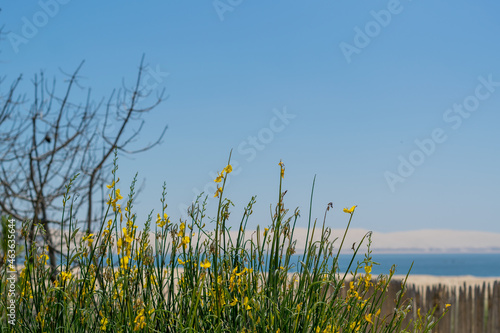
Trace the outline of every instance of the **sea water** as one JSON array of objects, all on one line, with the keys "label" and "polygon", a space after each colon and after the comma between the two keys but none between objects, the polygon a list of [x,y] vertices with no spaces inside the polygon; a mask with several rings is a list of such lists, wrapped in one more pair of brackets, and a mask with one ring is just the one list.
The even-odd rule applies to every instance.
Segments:
[{"label": "sea water", "polygon": [[[500,253],[490,254],[386,254],[375,254],[372,254],[372,260],[379,265],[373,265],[372,271],[372,275],[388,274],[392,266],[395,265],[395,274],[400,275],[406,275],[412,266],[410,274],[415,275],[420,274],[424,275],[447,276],[462,276],[467,275],[479,277],[500,277]],[[352,255],[346,254],[341,254],[338,261],[339,272],[354,271],[358,262],[362,262],[366,258],[362,254],[355,257],[352,266],[348,267],[352,259]],[[301,266],[301,262],[303,258],[301,254],[296,254],[291,257],[289,272],[291,273],[299,271]],[[113,257],[115,263],[119,262],[116,253]],[[168,254],[165,259],[169,266],[170,257]],[[329,266],[333,265],[333,260],[329,259]],[[359,272],[364,273],[362,267]],[[267,266],[264,262],[263,269]]]},{"label": "sea water", "polygon": [[[468,275],[480,277],[500,277],[500,254],[462,254],[372,254],[372,260],[381,265],[374,265],[372,271],[372,275],[384,274],[388,274],[393,264],[396,269],[395,274],[406,275],[413,264],[410,274],[413,275],[420,274],[440,276],[459,276]],[[339,265],[340,271],[346,271],[353,255],[341,254],[339,260]],[[365,255],[357,255],[353,263],[354,267],[358,261],[362,262]],[[352,266],[350,270],[356,269]]]}]

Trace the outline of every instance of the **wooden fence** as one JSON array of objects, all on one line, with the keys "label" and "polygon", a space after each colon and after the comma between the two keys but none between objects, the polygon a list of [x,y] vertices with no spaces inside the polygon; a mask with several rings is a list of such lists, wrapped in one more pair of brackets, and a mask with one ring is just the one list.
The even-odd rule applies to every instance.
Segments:
[{"label": "wooden fence", "polygon": [[414,309],[421,307],[423,313],[437,305],[436,316],[441,315],[445,304],[451,304],[451,308],[447,315],[442,319],[433,331],[443,333],[500,333],[500,281],[497,281],[492,284],[484,282],[482,286],[468,286],[464,283],[461,287],[451,287],[440,285],[424,288],[413,285],[408,287],[408,296],[414,299]]},{"label": "wooden fence", "polygon": [[[446,304],[451,304],[450,310],[432,331],[434,333],[500,333],[500,280],[493,283],[485,283],[481,286],[473,286],[464,284],[459,287],[451,287],[444,285],[437,285],[430,287],[424,287],[416,285],[407,285],[407,289],[405,297],[413,300],[411,310],[404,322],[405,326],[409,323],[417,318],[417,309],[421,309],[422,316],[435,307],[436,307],[435,316],[436,320],[443,313]],[[388,296],[381,310],[382,315],[391,315],[394,310],[394,301],[397,297],[397,293],[401,290],[401,281],[391,281],[387,292]],[[344,294],[349,287],[347,280],[346,284],[341,293]]]}]

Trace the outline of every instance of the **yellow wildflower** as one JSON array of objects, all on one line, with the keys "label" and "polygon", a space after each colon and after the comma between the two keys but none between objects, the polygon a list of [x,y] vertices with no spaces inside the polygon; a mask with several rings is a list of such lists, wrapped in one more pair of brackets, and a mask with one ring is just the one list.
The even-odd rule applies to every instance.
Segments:
[{"label": "yellow wildflower", "polygon": [[329,324],[326,328],[326,329],[323,330],[323,333],[333,333],[337,332],[335,330],[335,326],[333,326]]},{"label": "yellow wildflower", "polygon": [[37,316],[36,317],[36,321],[40,322],[42,327],[44,326],[44,319],[42,319],[42,312],[38,312]]},{"label": "yellow wildflower", "polygon": [[117,242],[117,254],[119,255],[122,248],[123,244],[122,238],[119,238]]},{"label": "yellow wildflower", "polygon": [[244,306],[246,310],[250,310],[251,308],[250,304],[249,306],[249,301],[248,297],[245,297],[243,303]]},{"label": "yellow wildflower", "polygon": [[351,207],[351,209],[344,208],[343,211],[346,213],[353,214],[354,211],[357,206],[355,205]]},{"label": "yellow wildflower", "polygon": [[207,258],[205,258],[204,262],[200,263],[200,267],[205,268],[209,268],[211,267],[211,263],[209,262]]},{"label": "yellow wildflower", "polygon": [[127,256],[125,256],[120,259],[120,266],[122,269],[126,269],[128,267],[128,263],[130,258]]},{"label": "yellow wildflower", "polygon": [[445,306],[445,310],[446,309],[452,305],[450,304],[446,304]]},{"label": "yellow wildflower", "polygon": [[118,200],[124,199],[123,198],[120,194],[120,189],[116,189],[115,192],[117,201]]},{"label": "yellow wildflower", "polygon": [[223,171],[224,171],[228,174],[232,172],[232,167],[229,163],[224,169]]},{"label": "yellow wildflower", "polygon": [[124,237],[123,235],[125,241],[128,243],[132,243],[133,239],[131,236],[133,235],[126,230],[128,229],[124,227],[123,229],[122,227],[122,231],[124,235]]},{"label": "yellow wildflower", "polygon": [[214,197],[218,197],[220,193],[221,194],[222,192],[222,187],[220,187],[218,186],[216,191],[214,195]]},{"label": "yellow wildflower", "polygon": [[159,212],[157,215],[157,219],[156,223],[159,228],[163,228],[167,222],[167,218],[168,218],[167,214],[164,214],[164,219],[161,218]]},{"label": "yellow wildflower", "polygon": [[101,324],[100,328],[102,331],[106,331],[106,327],[108,323],[108,319],[104,317],[104,318],[101,319],[100,324]]},{"label": "yellow wildflower", "polygon": [[72,275],[72,273],[70,272],[64,272],[64,271],[60,273],[62,281],[64,282],[65,281],[68,279],[71,279]]},{"label": "yellow wildflower", "polygon": [[47,254],[44,253],[39,256],[39,260],[40,260],[42,265],[46,265],[46,263],[49,258]]},{"label": "yellow wildflower", "polygon": [[356,333],[357,332],[360,330],[361,324],[360,322],[352,322],[349,326],[349,327],[352,332],[353,329]]},{"label": "yellow wildflower", "polygon": [[185,249],[188,243],[189,245],[190,241],[190,237],[188,236],[184,236],[182,239],[181,245],[185,248],[183,249]]},{"label": "yellow wildflower", "polygon": [[284,164],[280,159],[279,165],[281,168],[281,178],[284,178],[284,174],[285,168]]},{"label": "yellow wildflower", "polygon": [[145,318],[146,320],[146,318],[144,314],[144,309],[140,309],[142,310],[139,310],[137,315],[134,321],[135,324],[134,331],[138,331],[142,329],[146,326]]},{"label": "yellow wildflower", "polygon": [[183,237],[184,235],[185,228],[185,224],[186,223],[182,222],[179,227],[180,230],[178,234],[176,235],[179,237]]},{"label": "yellow wildflower", "polygon": [[222,181],[224,175],[224,171],[223,170],[220,174],[219,172],[215,180],[214,181],[214,182],[219,183]]},{"label": "yellow wildflower", "polygon": [[369,314],[365,314],[364,319],[365,317],[365,320],[373,325],[372,316],[372,315],[370,312]]},{"label": "yellow wildflower", "polygon": [[88,243],[88,247],[91,247],[92,244],[94,239],[93,238],[94,234],[89,234],[86,236],[84,236],[83,241],[87,241]]}]

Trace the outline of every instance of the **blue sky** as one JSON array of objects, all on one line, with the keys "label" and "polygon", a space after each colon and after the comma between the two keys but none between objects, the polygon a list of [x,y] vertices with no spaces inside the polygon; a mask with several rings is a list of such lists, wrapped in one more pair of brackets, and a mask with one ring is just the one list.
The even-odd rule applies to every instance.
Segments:
[{"label": "blue sky", "polygon": [[[162,182],[167,182],[168,213],[176,220],[182,215],[180,207],[190,204],[197,192],[206,186],[212,199],[213,174],[224,167],[231,149],[239,166],[232,176],[226,193],[236,204],[231,219],[236,225],[246,204],[252,195],[257,195],[257,204],[250,226],[269,223],[269,205],[277,200],[280,158],[285,164],[288,208],[300,207],[302,214],[299,224],[305,227],[312,180],[317,175],[313,216],[321,218],[328,202],[333,202],[335,209],[327,221],[334,229],[345,226],[347,219],[341,208],[359,205],[353,226],[378,231],[396,231],[426,229],[449,229],[500,232],[499,192],[500,168],[498,124],[500,120],[500,50],[497,40],[500,33],[500,3],[493,1],[320,1],[306,2],[290,1],[254,2],[237,0],[205,1],[156,1],[140,2],[51,0],[38,2],[10,2],[3,5],[0,18],[7,33],[0,56],[2,72],[9,82],[23,72],[25,89],[29,89],[29,79],[40,70],[63,81],[60,69],[70,73],[84,59],[82,85],[92,88],[94,99],[105,97],[124,80],[132,85],[143,52],[152,71],[156,71],[158,89],[165,88],[169,98],[145,118],[147,127],[140,137],[142,144],[152,141],[166,123],[169,127],[162,145],[146,153],[120,159],[121,188],[126,188],[136,170],[144,187],[138,199],[138,214],[145,217],[151,209],[158,209]],[[25,25],[39,24],[35,33]]]}]

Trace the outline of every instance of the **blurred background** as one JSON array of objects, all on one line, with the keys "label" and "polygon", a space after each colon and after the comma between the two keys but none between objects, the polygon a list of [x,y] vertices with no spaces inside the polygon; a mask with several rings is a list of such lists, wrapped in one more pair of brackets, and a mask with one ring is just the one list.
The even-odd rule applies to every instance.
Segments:
[{"label": "blurred background", "polygon": [[[148,93],[138,105],[146,107],[164,90],[163,101],[150,111],[137,116],[137,122],[127,130],[131,133],[139,129],[141,118],[145,123],[128,148],[133,151],[156,141],[168,125],[160,144],[140,154],[119,153],[119,186],[124,196],[136,171],[140,190],[135,209],[141,226],[151,210],[161,211],[162,183],[166,182],[168,211],[173,222],[186,218],[186,209],[201,191],[207,193],[209,215],[214,216],[215,175],[226,166],[230,151],[233,168],[224,194],[234,202],[231,222],[238,226],[245,205],[254,194],[258,198],[248,228],[270,224],[270,205],[277,202],[281,159],[286,167],[283,188],[288,209],[301,208],[298,227],[307,227],[311,188],[316,175],[312,217],[322,220],[327,204],[333,201],[334,209],[328,215],[327,226],[344,229],[348,219],[342,208],[358,205],[351,227],[382,232],[401,232],[419,230],[469,230],[500,234],[500,213],[498,209],[500,170],[498,123],[500,119],[500,48],[496,41],[500,32],[499,3],[492,1],[475,2],[377,1],[252,2],[243,0],[118,2],[43,0],[39,2],[9,2],[1,5],[0,18],[3,28],[0,58],[3,96],[19,75],[23,75],[16,91],[28,100],[16,110],[29,114],[34,98],[33,77],[42,71],[50,84],[56,79],[56,91],[63,96],[71,73],[85,60],[70,96],[73,104],[85,103],[89,93],[94,106],[104,100],[99,112],[103,116],[106,102],[114,89],[135,86],[141,59],[145,54],[141,87]],[[109,134],[120,130],[112,121],[104,124]]]}]

